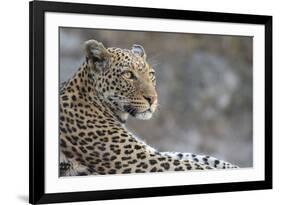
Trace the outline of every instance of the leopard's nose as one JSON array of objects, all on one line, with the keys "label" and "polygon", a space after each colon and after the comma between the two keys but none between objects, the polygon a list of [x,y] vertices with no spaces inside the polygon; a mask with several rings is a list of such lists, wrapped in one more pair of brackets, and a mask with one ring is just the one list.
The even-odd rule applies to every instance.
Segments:
[{"label": "leopard's nose", "polygon": [[143,96],[145,100],[146,99],[149,104],[150,105],[154,104],[157,100],[157,96],[155,95],[151,95],[153,96]]}]

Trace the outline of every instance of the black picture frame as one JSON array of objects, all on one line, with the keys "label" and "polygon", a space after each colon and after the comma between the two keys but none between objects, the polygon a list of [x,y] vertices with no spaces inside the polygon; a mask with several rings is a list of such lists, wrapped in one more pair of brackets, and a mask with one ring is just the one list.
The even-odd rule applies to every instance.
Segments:
[{"label": "black picture frame", "polygon": [[[145,8],[114,6],[110,6],[87,4],[34,1],[29,3],[30,21],[29,39],[30,45],[30,75],[29,73],[30,81],[30,105],[29,109],[30,121],[30,140],[29,149],[30,153],[29,178],[29,202],[33,204],[98,200],[146,197],[176,195],[238,191],[247,190],[272,189],[272,17],[259,15],[238,14],[207,12]],[[206,184],[198,185],[171,186],[165,187],[143,188],[100,191],[94,191],[63,193],[56,193],[50,194],[45,192],[45,167],[44,158],[45,148],[44,144],[45,102],[45,82],[44,77],[45,73],[44,66],[45,61],[44,56],[44,46],[45,20],[44,16],[46,12],[53,12],[91,14],[118,16],[146,17],[168,19],[195,20],[200,21],[237,23],[258,24],[265,26],[265,128],[265,180],[261,181],[255,181],[231,183]]]}]

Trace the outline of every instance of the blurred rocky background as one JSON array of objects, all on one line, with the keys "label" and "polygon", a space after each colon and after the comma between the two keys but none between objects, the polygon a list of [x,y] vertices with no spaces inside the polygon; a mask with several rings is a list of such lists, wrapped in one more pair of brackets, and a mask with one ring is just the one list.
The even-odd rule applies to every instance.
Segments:
[{"label": "blurred rocky background", "polygon": [[150,145],[162,151],[169,151],[192,152],[199,154],[205,154],[229,161],[241,167],[251,167],[253,163],[252,110],[252,42],[252,37],[215,35],[189,34],[123,31],[69,28],[60,28],[60,81],[63,82],[72,76],[84,60],[82,47],[84,40],[95,39],[102,42],[107,47],[129,48],[135,43],[140,44],[145,48],[149,61],[156,71],[157,88],[159,99],[159,110],[150,121],[142,121],[131,118],[126,126]]}]

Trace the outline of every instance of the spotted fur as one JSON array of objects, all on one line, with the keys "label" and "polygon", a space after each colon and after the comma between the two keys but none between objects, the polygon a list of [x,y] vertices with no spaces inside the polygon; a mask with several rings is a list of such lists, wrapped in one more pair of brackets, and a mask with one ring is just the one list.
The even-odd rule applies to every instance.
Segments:
[{"label": "spotted fur", "polygon": [[85,42],[85,48],[86,60],[72,78],[63,85],[60,91],[60,118],[59,122],[60,132],[60,175],[65,176],[99,174],[99,175],[112,174],[139,173],[173,171],[200,170],[223,168],[234,168],[235,166],[228,163],[209,156],[202,156],[186,153],[181,153],[159,152],[145,143],[133,134],[125,127],[125,123],[129,115],[141,119],[149,119],[155,111],[157,107],[157,95],[155,87],[155,72],[151,66],[147,63],[145,51],[141,45],[133,45],[132,49],[109,48],[105,48],[102,43],[92,40]]}]

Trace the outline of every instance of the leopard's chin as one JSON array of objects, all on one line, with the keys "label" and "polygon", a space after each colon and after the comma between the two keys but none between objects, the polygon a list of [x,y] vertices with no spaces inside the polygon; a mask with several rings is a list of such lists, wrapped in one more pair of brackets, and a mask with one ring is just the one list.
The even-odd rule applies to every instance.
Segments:
[{"label": "leopard's chin", "polygon": [[148,120],[152,118],[153,112],[152,112],[149,110],[144,112],[138,113],[135,114],[135,118],[143,120]]}]

